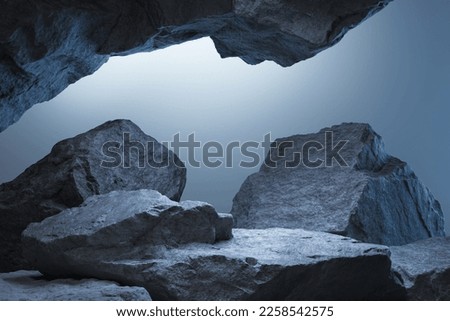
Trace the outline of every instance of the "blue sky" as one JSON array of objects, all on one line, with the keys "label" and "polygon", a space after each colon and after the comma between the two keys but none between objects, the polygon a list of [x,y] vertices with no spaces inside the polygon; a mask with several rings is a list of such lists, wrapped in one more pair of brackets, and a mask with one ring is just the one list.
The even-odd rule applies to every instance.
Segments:
[{"label": "blue sky", "polygon": [[[216,140],[223,143],[233,141],[260,140],[270,131],[273,138],[317,131],[324,127],[349,121],[370,123],[377,132],[382,135],[388,152],[408,162],[441,203],[447,218],[447,231],[450,226],[450,172],[447,167],[450,162],[450,36],[450,0],[395,0],[387,8],[347,34],[342,42],[309,60],[285,69],[268,61],[257,66],[248,66],[237,58],[220,59],[210,39],[203,39],[155,52],[112,59],[95,74],[79,81],[53,100],[34,107],[17,123],[0,134],[0,182],[9,181],[49,152],[56,142],[83,132],[111,119],[124,118],[133,120],[147,133],[161,141],[170,141],[178,131],[184,138],[193,131],[201,141]],[[208,201],[222,211],[229,211],[232,200],[244,179],[257,169],[190,169],[184,198]]]}]

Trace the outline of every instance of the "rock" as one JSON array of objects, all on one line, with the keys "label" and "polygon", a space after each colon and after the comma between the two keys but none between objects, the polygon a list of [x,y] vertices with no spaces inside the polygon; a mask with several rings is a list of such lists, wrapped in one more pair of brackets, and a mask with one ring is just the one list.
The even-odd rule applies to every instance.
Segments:
[{"label": "rock", "polygon": [[228,213],[218,213],[219,217],[219,220],[217,225],[216,226],[216,238],[222,240],[227,240],[232,238],[232,229],[234,225],[234,220],[232,215]]},{"label": "rock", "polygon": [[[116,120],[104,124],[83,134],[60,142],[55,145],[49,155],[30,167],[13,181],[0,185],[0,272],[6,272],[30,267],[21,257],[20,234],[32,222],[38,222],[65,209],[77,206],[93,195],[104,194],[117,190],[155,189],[174,200],[180,200],[186,181],[186,169],[178,157],[154,139],[144,133],[133,123],[127,120]],[[157,166],[155,162],[159,162],[167,159],[167,166]],[[120,155],[121,164],[113,164],[114,156],[117,161]],[[139,153],[137,148],[126,148],[142,144]],[[111,151],[118,152],[111,155]]]},{"label": "rock", "polygon": [[63,279],[49,280],[45,278],[38,271],[19,271],[15,272],[0,274],[0,301],[151,301],[149,294],[145,289],[138,287],[121,286],[113,282],[90,279],[77,280],[73,279]]},{"label": "rock", "polygon": [[[73,261],[83,260],[85,249],[92,250],[108,250],[110,254],[115,251],[118,257],[124,253],[130,252],[136,247],[141,245],[151,249],[157,246],[165,246],[176,247],[182,244],[195,242],[211,244],[221,239],[231,238],[231,226],[228,217],[219,216],[211,205],[202,202],[186,201],[179,203],[173,201],[153,190],[140,190],[138,191],[117,191],[104,195],[93,196],[87,200],[79,207],[66,210],[55,216],[50,217],[39,223],[30,224],[23,234],[24,255],[32,263],[47,274],[54,275],[72,275],[71,268],[67,263]],[[77,251],[78,258],[68,255]]]},{"label": "rock", "polygon": [[391,247],[393,268],[401,277],[407,290],[408,299],[413,301],[422,300],[430,301],[435,300],[450,300],[450,238],[430,238],[432,239],[422,240],[408,245]]},{"label": "rock", "polygon": [[[321,130],[315,134],[293,136],[276,140],[259,172],[248,177],[233,201],[232,213],[238,228],[267,228],[272,227],[299,228],[345,235],[364,242],[391,245],[400,245],[431,237],[444,236],[443,214],[439,203],[430,192],[419,180],[407,164],[385,152],[381,137],[367,124],[348,123]],[[303,148],[306,156],[306,149],[310,150],[310,157],[300,157]]]},{"label": "rock", "polygon": [[207,36],[212,38],[218,51],[222,57],[238,56],[248,63],[254,64],[267,60],[272,60],[285,67],[311,57],[338,42],[347,31],[386,6],[392,0],[320,0],[316,1],[264,0],[196,0],[192,1],[158,0],[145,1],[131,0],[127,1],[111,0],[73,0],[57,1],[53,0],[17,1],[0,0],[0,71],[2,78],[0,85],[0,132],[17,121],[25,111],[37,103],[49,100],[57,95],[70,84],[94,72],[112,56],[151,51]]},{"label": "rock", "polygon": [[[193,211],[176,207],[170,208],[169,201],[145,196],[149,205],[143,204],[142,195],[131,197],[125,208],[132,204],[139,204],[127,215],[119,207],[124,198],[118,195],[149,193],[141,192],[113,192],[108,195],[94,197],[79,209],[72,209],[38,223],[31,224],[23,234],[27,258],[34,262],[41,272],[52,277],[77,276],[113,280],[122,284],[144,286],[155,300],[336,300],[399,299],[404,297],[404,290],[397,282],[390,268],[389,249],[383,246],[360,243],[349,238],[325,233],[286,229],[248,230],[242,229],[233,230],[234,239],[214,243],[213,235],[201,222],[207,218],[211,223],[212,212],[196,209],[195,214],[183,215]],[[167,222],[163,227],[154,222],[159,217]],[[147,208],[153,208],[139,215],[131,214],[142,212]],[[170,218],[176,212],[178,219]],[[118,199],[114,204],[109,203],[113,199]],[[109,206],[102,210],[103,205]]]}]

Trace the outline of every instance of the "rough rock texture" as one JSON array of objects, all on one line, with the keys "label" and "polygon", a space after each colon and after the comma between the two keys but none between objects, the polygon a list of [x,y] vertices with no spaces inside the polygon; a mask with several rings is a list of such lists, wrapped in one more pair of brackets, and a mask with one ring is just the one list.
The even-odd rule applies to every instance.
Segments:
[{"label": "rough rock texture", "polygon": [[213,243],[222,239],[227,239],[231,237],[232,220],[227,216],[219,216],[212,206],[204,202],[185,201],[178,203],[171,200],[155,191],[149,190],[117,191],[104,195],[94,196],[90,198],[79,207],[66,210],[55,216],[50,217],[39,223],[32,223],[23,233],[24,255],[42,271],[50,275],[71,274],[71,268],[66,263],[79,259],[70,255],[75,250],[81,261],[85,255],[82,250],[105,250],[118,256],[133,250],[137,246],[144,246],[150,250],[156,246],[165,246],[176,247],[182,244],[195,242],[202,243]]},{"label": "rough rock texture", "polygon": [[216,225],[216,238],[219,240],[227,240],[232,238],[233,237],[232,233],[232,229],[234,225],[234,220],[232,215],[228,213],[218,213],[219,217],[219,219]]},{"label": "rough rock texture", "polygon": [[[34,262],[42,273],[55,277],[78,276],[114,280],[122,284],[144,286],[153,298],[159,300],[319,300],[400,299],[404,297],[404,289],[399,286],[390,269],[389,250],[383,246],[360,243],[349,238],[325,233],[286,229],[248,230],[234,230],[234,239],[213,243],[214,235],[211,230],[203,227],[202,217],[211,221],[211,213],[202,213],[197,209],[195,214],[184,215],[178,208],[175,212],[181,217],[173,220],[167,206],[154,207],[148,214],[136,215],[116,223],[116,214],[112,215],[109,208],[102,211],[95,210],[89,202],[84,208],[65,211],[40,223],[33,224],[23,233],[27,257]],[[184,231],[190,231],[188,242],[172,242]],[[162,227],[151,222],[159,215],[161,219],[167,216],[167,223]],[[102,204],[107,195],[91,198]],[[119,204],[111,204],[111,209]],[[104,217],[103,212],[110,212]]]},{"label": "rough rock texture", "polygon": [[77,280],[71,279],[47,280],[38,271],[19,271],[0,275],[0,301],[150,301],[151,299],[148,293],[144,288],[121,286],[113,282],[90,279]]},{"label": "rough rock texture", "polygon": [[[381,138],[369,125],[349,123],[324,129],[315,134],[300,135],[279,139],[274,144],[259,172],[248,177],[233,201],[232,213],[238,228],[264,228],[273,227],[296,228],[329,232],[348,236],[365,242],[389,245],[400,245],[426,238],[444,235],[443,214],[439,203],[419,180],[407,164],[385,152]],[[326,149],[331,164],[308,164],[303,156],[303,163],[296,162],[299,158],[294,153],[301,152],[304,146],[311,147],[309,161],[327,160]],[[340,141],[348,141],[339,153],[345,162],[339,165],[336,159],[332,159],[332,148],[340,149]],[[305,144],[312,141],[320,144],[315,146]]]},{"label": "rough rock texture", "polygon": [[450,300],[450,238],[430,238],[432,239],[422,240],[408,245],[391,247],[392,256],[391,256],[393,268],[401,277],[407,290],[408,300]]},{"label": "rough rock texture", "polygon": [[281,65],[287,66],[308,58],[338,42],[347,31],[388,4],[391,0],[230,0],[195,0],[191,1],[161,0],[101,0],[37,0],[33,1],[17,0],[0,0],[0,73],[2,77],[0,85],[0,132],[16,121],[34,104],[53,98],[70,84],[94,72],[112,56],[159,49],[187,41],[207,36],[211,36],[221,57],[238,56],[248,63],[255,64],[265,60],[272,60]]},{"label": "rough rock texture", "polygon": [[[186,182],[186,169],[178,157],[154,139],[144,133],[131,121],[123,120],[116,120],[104,124],[83,134],[60,142],[54,146],[50,154],[30,167],[13,181],[0,185],[0,271],[4,272],[27,268],[30,268],[23,260],[21,255],[20,236],[29,223],[40,221],[65,209],[77,206],[92,195],[103,194],[116,190],[154,189],[174,200],[179,200]],[[116,145],[110,148],[120,153],[123,163],[115,167],[108,167],[102,161],[112,165],[112,159],[105,154],[102,146],[111,140],[122,146]],[[129,154],[123,141],[127,132],[131,141],[147,145],[147,150],[139,152],[136,148],[131,148]],[[167,160],[169,165],[159,167],[147,160],[151,160],[154,154],[154,161]],[[126,159],[129,155],[129,163]]]}]

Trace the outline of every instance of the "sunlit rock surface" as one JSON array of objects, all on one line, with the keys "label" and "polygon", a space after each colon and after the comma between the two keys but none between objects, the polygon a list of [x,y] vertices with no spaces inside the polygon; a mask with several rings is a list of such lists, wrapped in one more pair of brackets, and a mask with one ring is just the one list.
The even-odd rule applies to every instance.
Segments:
[{"label": "sunlit rock surface", "polygon": [[238,56],[251,65],[270,59],[283,66],[287,66],[311,57],[339,41],[347,31],[387,5],[390,0],[301,0],[297,1],[279,0],[196,0],[192,1],[174,0],[101,0],[45,0],[28,1],[22,0],[0,0],[0,132],[17,121],[25,111],[35,104],[55,97],[70,84],[94,72],[112,56],[160,49],[173,45],[207,36],[212,38],[218,51],[222,57]]}]

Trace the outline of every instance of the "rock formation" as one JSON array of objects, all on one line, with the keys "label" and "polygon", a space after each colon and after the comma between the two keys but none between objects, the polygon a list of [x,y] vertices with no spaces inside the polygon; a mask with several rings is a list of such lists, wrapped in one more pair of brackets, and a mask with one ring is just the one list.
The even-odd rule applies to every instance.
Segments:
[{"label": "rock formation", "polygon": [[92,195],[105,194],[115,190],[154,189],[174,200],[180,200],[186,181],[186,169],[178,157],[154,139],[144,133],[131,121],[123,120],[116,120],[104,124],[83,134],[60,142],[55,145],[49,155],[30,167],[13,181],[0,185],[0,271],[10,271],[29,267],[21,257],[20,234],[31,222],[36,222],[65,210],[79,205]]},{"label": "rock formation", "polygon": [[[121,217],[121,222],[116,222],[119,211],[112,214],[109,207],[101,212],[100,207],[109,195],[93,197],[83,208],[65,211],[40,223],[32,224],[24,233],[24,243],[27,257],[35,262],[41,271],[48,275],[61,277],[73,275],[111,280],[126,284],[146,287],[153,299],[162,300],[352,300],[375,299],[400,299],[404,297],[404,291],[390,270],[389,250],[383,246],[360,243],[349,238],[325,233],[286,229],[248,230],[235,229],[231,240],[212,243],[213,233],[198,223],[208,216],[197,208],[196,212],[184,217],[194,223],[186,225],[177,223],[177,219],[169,219],[172,214],[165,204],[169,201],[159,199],[148,213]],[[149,227],[157,211],[168,218],[163,230],[171,230],[173,234]],[[144,200],[141,194],[137,199],[131,197],[130,203]],[[177,211],[180,223],[184,218],[183,212]],[[184,236],[189,236],[188,242],[179,242]],[[142,192],[121,192],[125,195]],[[96,207],[89,202],[99,202]],[[119,192],[114,192],[110,196],[116,196]],[[130,212],[141,212],[137,208]],[[181,237],[183,231],[190,232]],[[125,227],[128,234],[123,234]]]},{"label": "rock formation", "polygon": [[206,203],[190,201],[174,202],[154,190],[141,190],[137,191],[117,191],[102,195],[94,196],[88,199],[79,207],[66,210],[55,216],[50,217],[39,223],[30,224],[23,234],[24,255],[45,274],[55,276],[77,274],[72,268],[72,265],[85,270],[83,274],[79,271],[78,275],[86,275],[90,273],[83,263],[87,254],[83,251],[106,251],[116,257],[120,257],[129,252],[133,252],[136,247],[142,246],[151,251],[159,246],[168,247],[176,247],[188,243],[207,243],[211,244],[223,238],[231,237],[232,220],[230,216],[218,215],[214,208]]},{"label": "rock formation", "polygon": [[127,1],[113,0],[58,0],[14,1],[0,0],[0,71],[2,78],[0,85],[0,132],[17,121],[25,111],[35,104],[55,97],[70,84],[94,72],[112,56],[123,55],[160,49],[173,45],[207,36],[212,38],[218,51],[222,57],[238,56],[248,63],[255,64],[270,59],[285,67],[313,56],[338,42],[347,31],[387,5],[392,0],[319,0],[315,1],[261,0],[202,0],[186,1],[164,0],[131,0]]},{"label": "rock formation", "polygon": [[[13,181],[0,186],[0,201],[2,254],[1,269],[11,269],[27,265],[35,267],[42,273],[21,271],[0,275],[0,300],[150,300],[150,296],[158,300],[450,300],[449,238],[431,238],[443,235],[443,216],[439,204],[405,163],[385,152],[381,138],[369,125],[349,123],[324,129],[316,134],[291,136],[274,142],[260,171],[247,179],[234,201],[233,208],[238,226],[252,229],[233,229],[234,219],[231,214],[218,214],[210,204],[194,201],[178,202],[186,182],[186,169],[177,157],[130,121],[119,120],[106,123],[86,133],[58,143],[48,155]],[[428,238],[412,244],[388,247],[369,243],[400,244]],[[19,254],[22,246],[24,257]]]},{"label": "rock formation", "polygon": [[324,129],[315,134],[293,136],[276,140],[259,172],[248,177],[234,199],[232,211],[237,227],[244,228],[267,228],[271,227],[302,228],[309,230],[324,231],[347,236],[366,242],[390,245],[400,245],[431,237],[444,235],[443,213],[439,204],[406,163],[386,153],[380,136],[367,124],[348,123]]},{"label": "rock formation", "polygon": [[429,301],[436,300],[450,300],[450,238],[430,238],[432,239],[422,240],[408,245],[391,247],[393,268],[401,277],[407,292],[408,300],[425,300]]},{"label": "rock formation", "polygon": [[44,278],[43,275],[35,271],[18,271],[10,273],[0,274],[0,301],[150,301],[151,299],[148,293],[144,288],[137,287],[120,286],[112,281],[103,281],[91,279],[76,280],[72,279],[65,279],[49,280]]}]

